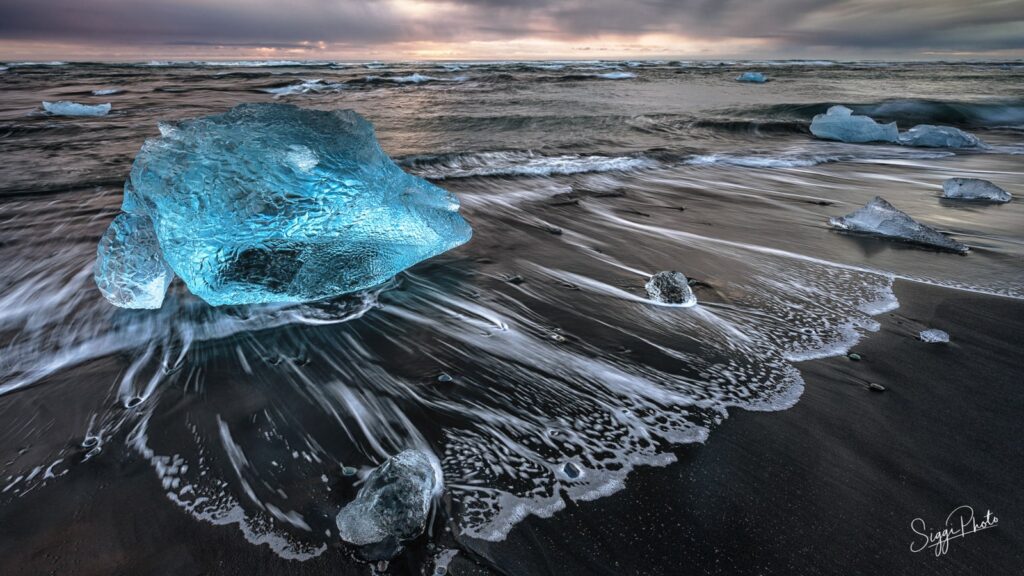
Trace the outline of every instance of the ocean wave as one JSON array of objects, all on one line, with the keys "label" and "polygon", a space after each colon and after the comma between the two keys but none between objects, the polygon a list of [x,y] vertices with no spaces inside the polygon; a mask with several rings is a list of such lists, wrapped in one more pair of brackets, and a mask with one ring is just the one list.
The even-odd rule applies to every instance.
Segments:
[{"label": "ocean wave", "polygon": [[888,149],[880,147],[875,147],[862,151],[838,151],[830,153],[814,153],[803,151],[774,154],[747,154],[719,153],[696,155],[686,159],[683,164],[698,166],[708,166],[723,165],[754,168],[790,168],[809,167],[827,163],[842,162],[881,162],[895,160],[929,160],[955,156],[955,153],[947,151],[913,151],[907,152],[897,149]]},{"label": "ocean wave", "polygon": [[344,82],[337,83],[331,82],[326,82],[322,79],[307,79],[300,82],[287,85],[261,89],[261,91],[278,96],[334,91],[345,89],[346,85]]},{"label": "ocean wave", "polygon": [[544,155],[531,151],[496,151],[492,152],[460,153],[435,156],[417,156],[404,159],[399,163],[415,175],[436,180],[494,176],[523,177],[565,175],[596,172],[627,171],[654,167],[659,163],[651,158],[637,156],[569,155]]}]

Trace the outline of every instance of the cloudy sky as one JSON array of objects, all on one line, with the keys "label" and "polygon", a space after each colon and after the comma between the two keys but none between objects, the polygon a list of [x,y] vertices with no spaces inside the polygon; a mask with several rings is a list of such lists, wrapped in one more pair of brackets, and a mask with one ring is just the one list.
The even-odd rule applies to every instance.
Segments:
[{"label": "cloudy sky", "polygon": [[0,0],[0,59],[94,59],[127,60],[159,58],[404,59],[639,58],[935,58],[1024,57],[1024,0]]}]

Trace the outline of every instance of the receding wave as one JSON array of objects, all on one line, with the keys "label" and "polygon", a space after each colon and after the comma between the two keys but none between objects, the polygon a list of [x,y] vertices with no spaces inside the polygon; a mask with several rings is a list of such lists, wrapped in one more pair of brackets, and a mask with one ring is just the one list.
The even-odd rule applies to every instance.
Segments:
[{"label": "receding wave", "polygon": [[569,155],[544,155],[531,151],[496,151],[432,156],[419,156],[402,159],[401,164],[411,172],[422,177],[438,180],[477,177],[510,176],[544,176],[616,171],[629,171],[657,166],[658,161],[642,156]]}]

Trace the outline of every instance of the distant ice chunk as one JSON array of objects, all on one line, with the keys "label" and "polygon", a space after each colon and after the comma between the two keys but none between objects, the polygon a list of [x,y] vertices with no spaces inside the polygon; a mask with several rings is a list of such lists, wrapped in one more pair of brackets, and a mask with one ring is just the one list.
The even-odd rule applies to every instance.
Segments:
[{"label": "distant ice chunk", "polygon": [[943,183],[943,198],[963,200],[977,200],[1004,203],[1011,201],[1012,197],[1008,192],[989,181],[975,178],[950,178]]},{"label": "distant ice chunk", "polygon": [[919,333],[919,338],[923,341],[929,343],[949,343],[949,334],[944,331],[936,329],[927,329]]},{"label": "distant ice chunk", "polygon": [[767,80],[766,76],[761,72],[757,72],[747,71],[739,75],[735,80],[741,82],[760,83],[765,83]]},{"label": "distant ice chunk", "polygon": [[[451,193],[401,170],[380,148],[369,122],[351,110],[328,111],[308,110],[281,104],[243,104],[224,114],[161,125],[161,136],[147,141],[134,160],[122,207],[135,228],[152,226],[166,262],[195,295],[214,305],[314,301],[377,286],[412,265],[469,241],[472,231],[458,211],[460,202]],[[107,265],[103,251],[98,264],[97,285],[131,284],[137,277],[110,278],[125,267]]]},{"label": "distant ice chunk", "polygon": [[391,457],[369,475],[355,498],[340,511],[336,519],[341,538],[350,543],[361,546],[380,543],[387,544],[397,549],[401,542],[416,538],[424,529],[432,499],[442,491],[443,483],[440,468],[433,458],[420,450],[406,450]]},{"label": "distant ice chunk", "polygon": [[820,138],[851,143],[880,142],[897,143],[899,136],[898,129],[895,122],[887,124],[879,124],[869,117],[861,115],[853,115],[852,110],[844,106],[838,105],[829,108],[826,114],[819,114],[813,117],[810,129],[813,135]]},{"label": "distant ice chunk", "polygon": [[875,197],[862,208],[846,216],[829,218],[830,225],[841,230],[871,234],[939,248],[960,253],[965,253],[970,250],[967,246],[954,240],[934,229],[918,222],[880,197]]},{"label": "distant ice chunk", "polygon": [[157,309],[161,307],[165,293],[174,276],[173,272],[163,258],[153,224],[146,215],[122,213],[115,218],[102,237],[97,248],[97,260],[94,272],[96,284],[106,299],[116,306],[134,309]]},{"label": "distant ice chunk", "polygon": [[98,96],[112,95],[121,93],[124,90],[117,88],[107,88],[103,89],[92,90],[92,94]]},{"label": "distant ice chunk", "polygon": [[636,78],[636,74],[629,72],[609,72],[605,73],[601,73],[596,75],[598,78],[605,79],[614,80],[629,79]]},{"label": "distant ice chunk", "polygon": [[686,307],[695,305],[697,301],[688,283],[687,277],[682,273],[675,271],[662,271],[653,275],[645,285],[646,290],[651,299],[662,304]]},{"label": "distant ice chunk", "polygon": [[111,104],[107,103],[95,105],[82,104],[68,101],[61,101],[53,102],[43,101],[42,105],[45,110],[51,114],[61,116],[103,116],[109,113],[111,109]]},{"label": "distant ice chunk", "polygon": [[981,140],[972,134],[953,127],[928,125],[918,125],[899,135],[899,143],[906,146],[925,147],[964,148],[982,146]]}]

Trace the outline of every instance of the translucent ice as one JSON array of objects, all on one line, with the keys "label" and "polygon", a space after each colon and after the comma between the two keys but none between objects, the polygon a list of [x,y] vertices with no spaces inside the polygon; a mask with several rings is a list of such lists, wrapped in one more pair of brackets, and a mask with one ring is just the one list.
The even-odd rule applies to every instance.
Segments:
[{"label": "translucent ice", "polygon": [[440,468],[430,456],[418,450],[406,450],[390,458],[370,474],[354,499],[341,510],[336,519],[341,538],[350,543],[360,546],[386,542],[397,546],[400,542],[415,538],[423,531],[433,498],[441,492],[443,484]]},{"label": "translucent ice", "polygon": [[167,288],[174,276],[172,271],[163,258],[152,223],[146,215],[123,213],[115,218],[99,242],[97,250],[97,262],[94,272],[96,283],[102,294],[112,303],[123,308],[146,309],[160,309]]},{"label": "translucent ice", "polygon": [[875,197],[862,208],[846,216],[829,218],[830,225],[838,229],[887,237],[961,253],[966,253],[969,248],[934,229],[918,222],[880,197]]},{"label": "translucent ice", "polygon": [[737,77],[736,80],[742,82],[765,83],[767,79],[763,73],[759,72],[744,72]]},{"label": "translucent ice", "polygon": [[927,329],[919,333],[919,338],[923,341],[929,343],[949,343],[949,334],[941,330],[935,329]]},{"label": "translucent ice", "polygon": [[943,197],[948,199],[971,200],[978,200],[1003,203],[1011,201],[1012,197],[1009,193],[998,186],[986,180],[973,178],[952,178],[945,181],[943,185]]},{"label": "translucent ice", "polygon": [[[244,104],[223,114],[161,126],[162,137],[147,141],[137,155],[126,187],[122,211],[133,216],[122,236],[143,238],[153,232],[143,229],[151,221],[165,260],[194,294],[215,305],[318,300],[378,285],[413,264],[467,242],[472,230],[458,213],[459,201],[449,192],[402,171],[381,149],[368,122],[353,111],[315,111],[282,104]],[[127,285],[133,278],[115,279],[104,276],[130,266],[107,265],[101,252],[97,280],[100,285]]]},{"label": "translucent ice", "polygon": [[46,112],[54,115],[65,116],[103,116],[109,113],[111,109],[111,104],[107,103],[95,105],[82,104],[68,101],[63,101],[53,102],[43,101],[42,105]]},{"label": "translucent ice", "polygon": [[896,123],[879,124],[869,117],[861,115],[853,115],[851,109],[837,105],[829,108],[826,114],[819,114],[813,117],[810,129],[813,135],[823,139],[836,140],[851,143],[860,143],[881,141],[894,143],[898,141],[899,135]]},{"label": "translucent ice", "polygon": [[918,125],[899,135],[899,143],[903,145],[921,147],[941,147],[954,148],[975,147],[981,145],[980,139],[969,133],[949,126]]},{"label": "translucent ice", "polygon": [[664,304],[680,306],[694,306],[697,301],[689,285],[686,276],[679,272],[673,271],[662,271],[653,275],[644,286],[652,300]]}]

